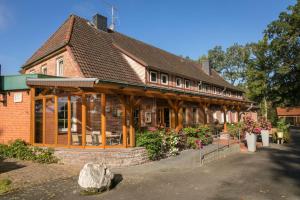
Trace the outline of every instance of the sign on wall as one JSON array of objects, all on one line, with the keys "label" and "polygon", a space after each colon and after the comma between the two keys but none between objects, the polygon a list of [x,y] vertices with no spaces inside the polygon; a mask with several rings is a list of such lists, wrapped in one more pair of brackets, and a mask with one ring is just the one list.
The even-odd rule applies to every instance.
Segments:
[{"label": "sign on wall", "polygon": [[16,93],[14,93],[14,103],[18,103],[22,102],[22,93],[20,92]]}]

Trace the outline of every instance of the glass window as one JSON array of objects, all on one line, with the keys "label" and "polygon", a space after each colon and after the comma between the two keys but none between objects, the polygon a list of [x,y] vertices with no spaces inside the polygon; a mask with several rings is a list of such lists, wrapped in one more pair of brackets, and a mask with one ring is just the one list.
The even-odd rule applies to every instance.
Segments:
[{"label": "glass window", "polygon": [[87,116],[86,123],[86,145],[94,146],[98,146],[103,143],[102,142],[101,123],[101,95],[97,94],[93,94],[91,95],[87,95],[86,99],[87,111],[86,118]]},{"label": "glass window", "polygon": [[46,107],[45,119],[46,117],[45,124],[45,143],[48,144],[54,144],[55,142],[56,129],[55,128],[55,107],[54,98],[48,98],[47,97],[46,102],[45,109]]},{"label": "glass window", "polygon": [[176,78],[176,86],[178,87],[182,87],[182,79],[180,78]]},{"label": "glass window", "polygon": [[161,83],[165,85],[169,84],[168,83],[168,75],[166,74],[161,74]]},{"label": "glass window", "polygon": [[185,80],[185,88],[190,88],[190,81],[189,80]]},{"label": "glass window", "polygon": [[[123,113],[122,104],[117,96],[113,95],[107,95],[106,108],[105,113],[106,111],[106,145],[122,145],[123,143],[123,126],[122,117]],[[128,124],[127,121],[126,119],[126,124]]]},{"label": "glass window", "polygon": [[41,69],[41,73],[46,75],[47,73],[47,66],[42,66]]},{"label": "glass window", "polygon": [[35,138],[34,142],[37,143],[43,143],[43,101],[41,100],[36,100],[35,103]]},{"label": "glass window", "polygon": [[71,144],[74,145],[81,145],[82,143],[82,98],[79,96],[71,96]]},{"label": "glass window", "polygon": [[64,74],[64,63],[63,59],[59,59],[57,60],[56,75],[59,76],[63,76]]},{"label": "glass window", "polygon": [[58,98],[58,126],[59,132],[67,132],[68,130],[68,112],[67,97],[62,97]]},{"label": "glass window", "polygon": [[151,71],[150,72],[150,82],[158,83],[157,82],[157,72]]}]

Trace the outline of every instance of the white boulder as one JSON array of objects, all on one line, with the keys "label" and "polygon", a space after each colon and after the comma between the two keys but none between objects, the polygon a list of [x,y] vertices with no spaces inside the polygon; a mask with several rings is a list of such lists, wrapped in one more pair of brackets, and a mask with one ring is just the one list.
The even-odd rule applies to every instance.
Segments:
[{"label": "white boulder", "polygon": [[88,163],[84,165],[84,166],[81,170],[79,176],[78,183],[83,189],[88,190],[95,190],[100,191],[109,190],[112,181],[114,177],[114,175],[104,164],[92,163]]}]

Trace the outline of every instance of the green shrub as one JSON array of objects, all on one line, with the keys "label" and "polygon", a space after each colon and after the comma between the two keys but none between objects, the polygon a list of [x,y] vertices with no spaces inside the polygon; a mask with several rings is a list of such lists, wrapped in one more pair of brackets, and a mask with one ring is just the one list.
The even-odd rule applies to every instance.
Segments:
[{"label": "green shrub", "polygon": [[31,147],[30,149],[27,144],[24,141],[17,139],[9,145],[9,147],[7,151],[7,157],[12,158],[16,158],[22,160],[34,160],[34,153]]},{"label": "green shrub", "polygon": [[205,125],[200,125],[196,128],[188,127],[189,128],[184,128],[183,131],[187,136],[187,147],[190,148],[196,148],[197,146],[195,142],[197,140],[201,140],[201,142],[203,145],[207,145],[212,143],[213,141],[211,128],[209,126]]},{"label": "green shrub", "polygon": [[241,136],[242,126],[243,126],[242,122],[240,122],[235,124],[231,123],[227,123],[227,129],[229,133],[232,137],[236,137],[237,139],[239,136],[239,132]]},{"label": "green shrub", "polygon": [[197,149],[198,148],[196,142],[196,140],[199,140],[199,138],[193,137],[187,137],[187,148]]},{"label": "green shrub", "polygon": [[148,153],[149,159],[154,160],[161,158],[162,154],[163,141],[162,134],[157,131],[153,132],[148,131],[141,133],[137,133],[136,138],[136,145],[140,147],[145,147]]},{"label": "green shrub", "polygon": [[160,132],[164,135],[162,135],[163,141],[163,153],[165,153],[169,155],[177,155],[179,153],[179,149],[180,135],[173,130],[169,132]]},{"label": "green shrub", "polygon": [[34,155],[35,153],[34,161],[41,163],[45,163],[48,164],[53,163],[57,163],[58,161],[58,160],[54,155],[54,149],[48,148],[44,148],[34,147]]},{"label": "green shrub", "polygon": [[5,158],[14,158],[22,160],[29,160],[41,163],[55,163],[59,160],[54,156],[54,150],[46,148],[42,148],[29,146],[26,142],[18,139],[8,145],[0,145],[0,157]]}]

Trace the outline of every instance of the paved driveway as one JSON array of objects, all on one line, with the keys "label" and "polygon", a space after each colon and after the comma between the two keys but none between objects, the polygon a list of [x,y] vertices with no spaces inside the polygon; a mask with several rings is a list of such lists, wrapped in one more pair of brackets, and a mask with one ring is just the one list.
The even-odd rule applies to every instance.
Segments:
[{"label": "paved driveway", "polygon": [[79,194],[79,189],[76,182],[76,178],[67,179],[48,183],[16,192],[0,198],[5,199],[68,199],[72,200],[81,199],[94,199],[117,200],[128,199],[132,200],[169,199],[208,199],[225,200],[237,199],[241,200],[278,199],[300,199],[300,131],[294,130],[292,134],[293,142],[287,146],[283,145],[274,145],[270,148],[261,149],[257,152],[253,154],[237,154],[227,158],[209,164],[202,167],[181,163],[171,162],[171,166],[167,161],[146,165],[138,166],[115,171],[122,174],[123,179],[113,190],[99,195],[87,196],[83,196]]}]

